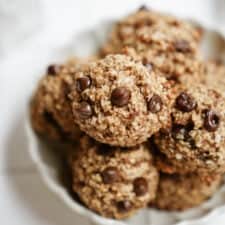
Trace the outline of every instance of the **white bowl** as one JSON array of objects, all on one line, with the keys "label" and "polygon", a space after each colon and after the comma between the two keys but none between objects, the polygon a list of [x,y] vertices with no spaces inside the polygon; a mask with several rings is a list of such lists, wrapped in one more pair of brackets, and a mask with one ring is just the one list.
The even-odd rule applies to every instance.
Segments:
[{"label": "white bowl", "polygon": [[[61,174],[61,163],[55,154],[43,143],[37,137],[31,128],[28,115],[27,117],[26,126],[26,132],[29,144],[29,150],[31,157],[39,172],[49,189],[53,192],[67,205],[75,212],[87,218],[93,223],[103,225],[108,225],[112,224],[117,225],[163,225],[172,225],[177,224],[181,225],[214,224],[216,218],[225,213],[225,185],[223,185],[217,193],[208,201],[196,208],[188,210],[184,212],[173,212],[160,211],[152,209],[146,209],[142,210],[136,215],[128,220],[118,221],[101,217],[88,209],[73,199],[65,185],[58,175]],[[111,21],[95,29],[78,34],[66,48],[70,48],[70,53],[77,55],[81,55],[93,52],[96,48],[104,39],[111,24]],[[214,30],[205,29],[202,47],[202,50],[207,58],[218,58],[225,59],[225,40],[224,36]]]}]

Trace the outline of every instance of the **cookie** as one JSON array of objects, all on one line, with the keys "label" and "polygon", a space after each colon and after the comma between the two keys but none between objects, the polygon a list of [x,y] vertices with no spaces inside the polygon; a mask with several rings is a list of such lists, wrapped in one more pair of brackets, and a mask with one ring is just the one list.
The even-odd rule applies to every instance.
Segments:
[{"label": "cookie", "polygon": [[174,96],[173,110],[171,115],[172,119],[172,127],[168,130],[162,130],[154,136],[154,142],[160,154],[158,154],[158,161],[161,163],[157,163],[164,172],[188,173],[192,172],[205,173],[223,173],[225,170],[225,98],[218,92],[201,85],[189,86],[189,89],[178,88]]},{"label": "cookie", "polygon": [[113,218],[120,219],[128,217],[134,214],[138,210],[144,207],[155,198],[158,181],[158,173],[152,162],[152,156],[145,144],[140,145],[132,148],[126,148],[122,149],[118,147],[111,147],[107,145],[99,143],[95,141],[86,135],[81,138],[77,149],[69,157],[69,164],[72,170],[72,175],[73,189],[83,203],[90,209],[103,216]]},{"label": "cookie", "polygon": [[49,139],[55,140],[70,139],[77,139],[81,132],[79,128],[74,124],[73,119],[70,103],[67,97],[68,92],[67,85],[72,79],[72,75],[75,71],[78,66],[77,59],[69,62],[64,65],[50,65],[47,69],[46,75],[42,78],[33,97],[31,101],[30,109],[31,123],[35,131],[45,137]]},{"label": "cookie", "polygon": [[71,87],[70,98],[73,110],[74,120],[79,126],[81,130],[85,132],[97,141],[115,146],[128,147],[137,145],[145,141],[154,133],[163,127],[167,127],[170,121],[169,114],[170,107],[168,107],[169,90],[169,86],[164,78],[155,74],[153,70],[149,70],[143,66],[141,62],[137,62],[128,56],[122,55],[109,55],[103,59],[86,65],[77,72],[74,77],[74,82]]},{"label": "cookie", "polygon": [[172,175],[165,174],[161,174],[160,177],[159,185],[157,193],[156,198],[153,205],[154,205],[159,209],[167,210],[172,211],[180,211],[188,209],[195,207],[199,205],[211,197],[218,189],[220,185],[222,180],[222,176],[220,175],[213,176],[206,180],[205,181],[201,180],[201,176],[195,174],[179,175],[176,174]]},{"label": "cookie", "polygon": [[168,15],[164,15],[147,9],[141,9],[118,22],[114,27],[107,42],[101,50],[101,54],[104,55],[115,53],[120,53],[124,51],[129,52],[134,57],[141,59],[146,67],[153,67],[161,72],[166,78],[174,80],[177,82],[185,83],[187,78],[192,77],[197,80],[198,74],[202,72],[202,67],[201,58],[198,47],[201,39],[201,33],[199,29],[189,23]]},{"label": "cookie", "polygon": [[204,70],[205,77],[204,75],[202,83],[211,88],[215,89],[225,96],[225,65],[219,62],[213,61],[209,61],[205,63],[205,72]]}]

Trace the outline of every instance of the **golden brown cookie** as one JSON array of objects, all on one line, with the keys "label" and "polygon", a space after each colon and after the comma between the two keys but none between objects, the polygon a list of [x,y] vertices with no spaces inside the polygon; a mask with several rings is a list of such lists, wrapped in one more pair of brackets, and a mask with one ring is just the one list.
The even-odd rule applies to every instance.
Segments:
[{"label": "golden brown cookie", "polygon": [[69,158],[69,163],[72,170],[73,189],[78,195],[81,200],[87,207],[103,216],[113,218],[120,219],[128,217],[134,214],[138,210],[144,207],[155,198],[158,181],[158,173],[152,162],[152,156],[145,144],[140,145],[136,147],[122,149],[118,147],[112,147],[97,142],[85,135],[80,140],[79,146]]},{"label": "golden brown cookie", "polygon": [[190,77],[194,79],[198,79],[198,74],[202,72],[202,68],[198,46],[201,38],[201,33],[199,29],[189,23],[168,15],[161,14],[151,10],[145,9],[141,9],[124,18],[116,23],[113,28],[108,40],[101,50],[101,54],[104,55],[115,53],[127,52],[134,57],[142,60],[143,64],[147,67],[154,67],[167,78],[183,83]]},{"label": "golden brown cookie", "polygon": [[31,101],[30,110],[31,122],[33,127],[36,132],[49,139],[57,140],[68,139],[77,139],[81,133],[78,127],[74,123],[70,104],[67,97],[68,91],[67,86],[70,82],[72,78],[72,74],[74,73],[78,66],[77,60],[73,60],[63,65],[51,65],[48,67],[46,75],[42,78],[35,92]]},{"label": "golden brown cookie", "polygon": [[162,77],[155,74],[153,70],[149,70],[143,66],[141,62],[134,61],[131,57],[123,55],[109,55],[103,59],[88,64],[81,68],[75,73],[74,82],[71,86],[71,90],[70,98],[72,105],[74,120],[79,126],[81,130],[85,132],[93,138],[100,142],[116,146],[126,147],[130,146],[134,146],[145,141],[154,133],[163,127],[167,127],[170,121],[169,114],[170,107],[168,107],[169,87],[166,80]]},{"label": "golden brown cookie", "polygon": [[162,130],[154,136],[154,141],[160,153],[157,157],[157,164],[163,172],[175,173],[188,173],[192,172],[205,173],[223,173],[225,170],[225,99],[220,93],[215,90],[209,89],[206,87],[201,85],[193,86],[195,85],[189,87],[189,89],[182,88],[178,88],[174,98],[173,108],[171,116],[172,118],[172,126],[170,130]]}]

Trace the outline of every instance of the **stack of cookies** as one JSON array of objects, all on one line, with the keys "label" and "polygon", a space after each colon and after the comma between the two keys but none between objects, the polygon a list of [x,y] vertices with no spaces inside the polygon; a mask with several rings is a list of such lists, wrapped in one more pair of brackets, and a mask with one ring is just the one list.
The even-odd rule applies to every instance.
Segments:
[{"label": "stack of cookies", "polygon": [[203,31],[188,22],[179,20],[171,16],[161,14],[150,10],[144,6],[137,11],[115,24],[107,41],[101,48],[96,56],[85,59],[75,59],[60,65],[50,65],[47,70],[47,74],[41,80],[31,102],[30,111],[33,129],[44,139],[67,143],[61,152],[65,153],[67,162],[72,173],[72,188],[84,205],[102,216],[119,219],[125,218],[132,215],[140,209],[149,206],[169,210],[184,210],[198,205],[213,195],[220,186],[225,168],[225,66],[215,61],[204,61],[199,48]]}]

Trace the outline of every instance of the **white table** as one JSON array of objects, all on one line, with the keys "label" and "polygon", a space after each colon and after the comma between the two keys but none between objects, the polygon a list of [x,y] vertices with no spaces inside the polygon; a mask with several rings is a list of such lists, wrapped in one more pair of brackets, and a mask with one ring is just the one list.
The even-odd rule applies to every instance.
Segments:
[{"label": "white table", "polygon": [[[43,18],[45,18],[44,26],[40,26],[40,31],[31,36],[24,41],[16,44],[16,48],[6,54],[0,58],[0,152],[0,206],[1,224],[18,225],[24,224],[35,225],[69,225],[74,224],[81,225],[89,225],[86,221],[72,212],[46,188],[33,165],[29,157],[27,150],[26,139],[23,126],[25,112],[30,94],[39,76],[49,62],[56,61],[61,58],[61,51],[55,50],[55,46],[59,49],[79,30],[96,24],[104,18],[109,18],[125,14],[130,9],[135,8],[144,1],[132,0],[111,1],[89,0],[76,1],[74,0],[50,0],[46,1],[42,0],[43,8]],[[181,16],[191,16],[211,26],[215,23],[222,24],[223,20],[219,19],[225,12],[225,8],[221,7],[215,12],[213,4],[219,5],[223,1],[197,0],[184,1],[180,0],[159,0],[155,1],[149,1],[151,7],[171,12]],[[39,52],[43,53],[41,58]],[[67,51],[62,53],[66,55]]]}]

